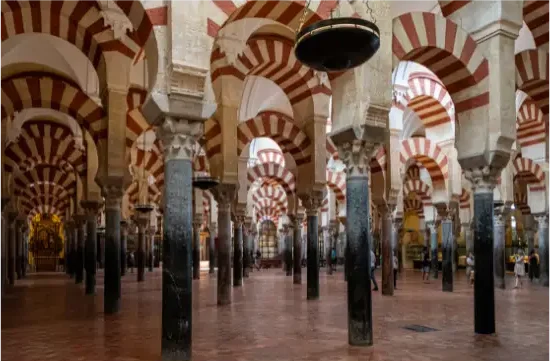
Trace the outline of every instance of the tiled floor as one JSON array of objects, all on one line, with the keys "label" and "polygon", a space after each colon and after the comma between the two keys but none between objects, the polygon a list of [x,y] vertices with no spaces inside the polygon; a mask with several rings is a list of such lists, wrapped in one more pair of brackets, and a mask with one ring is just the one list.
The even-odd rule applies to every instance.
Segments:
[{"label": "tiled floor", "polygon": [[[321,296],[319,301],[306,302],[306,286],[293,286],[291,277],[285,277],[281,270],[254,272],[243,287],[233,289],[233,305],[220,308],[216,306],[216,280],[203,273],[201,281],[194,281],[193,361],[255,361],[360,360],[425,361],[429,360],[468,361],[548,360],[548,290],[536,285],[530,285],[520,290],[511,290],[513,279],[508,279],[509,290],[496,290],[497,336],[476,336],[473,332],[473,291],[466,285],[464,275],[459,272],[454,293],[440,292],[440,281],[427,284],[420,283],[420,273],[407,272],[401,276],[395,297],[386,297],[374,292],[373,306],[375,346],[368,348],[352,348],[347,345],[345,286],[342,272],[327,277],[321,271]],[[88,360],[109,361],[160,360],[161,284],[161,273],[158,269],[153,273],[146,273],[147,282],[138,284],[133,273],[123,277],[123,310],[119,315],[103,317],[102,276],[97,296],[84,296],[83,286],[77,286],[63,274],[32,275],[7,292],[2,301],[2,360],[10,361],[47,360],[65,361]],[[418,333],[401,328],[411,323],[436,328],[436,332]]]}]

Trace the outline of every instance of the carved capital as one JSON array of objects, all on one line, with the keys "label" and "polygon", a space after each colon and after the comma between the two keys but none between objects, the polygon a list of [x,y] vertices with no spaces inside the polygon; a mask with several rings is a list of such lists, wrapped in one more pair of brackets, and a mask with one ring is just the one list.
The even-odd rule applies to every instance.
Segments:
[{"label": "carved capital", "polygon": [[490,166],[486,166],[473,169],[469,169],[465,170],[464,174],[467,180],[471,182],[474,193],[492,193],[497,183],[498,178],[500,175],[501,169],[494,167]]},{"label": "carved capital", "polygon": [[88,200],[82,200],[80,203],[85,212],[87,220],[95,220],[98,213],[102,206],[102,202],[98,201]]},{"label": "carved capital", "polygon": [[504,219],[502,215],[503,214],[496,214],[493,216],[494,226],[497,227],[504,227]]},{"label": "carved capital", "polygon": [[538,228],[540,229],[547,228],[549,227],[549,223],[548,214],[546,213],[538,213],[540,214],[535,214],[535,219],[538,223]]},{"label": "carved capital", "polygon": [[302,206],[305,208],[307,216],[316,216],[321,206],[326,194],[325,188],[323,191],[312,190],[310,192],[298,195],[298,196],[302,203]]},{"label": "carved capital", "polygon": [[340,158],[346,166],[345,170],[348,176],[368,175],[370,171],[370,163],[373,153],[377,146],[377,144],[368,142],[361,140],[354,140],[352,141],[338,146],[338,150]]},{"label": "carved capital", "polygon": [[102,190],[102,194],[105,199],[105,206],[106,210],[120,210],[123,194],[123,187],[120,185],[105,185]]},{"label": "carved capital", "polygon": [[73,220],[76,228],[80,228],[80,227],[84,226],[87,220],[87,216],[84,214],[76,214],[73,216]]},{"label": "carved capital", "polygon": [[211,191],[214,197],[218,204],[218,212],[230,212],[230,208],[232,204],[235,200],[237,196],[238,190],[238,186],[234,184],[229,184],[221,183],[212,189]]},{"label": "carved capital", "polygon": [[196,149],[196,141],[203,133],[203,123],[199,122],[191,122],[184,120],[177,120],[171,117],[166,117],[165,121],[156,129],[156,135],[162,142],[164,150],[165,162],[174,159],[187,159],[192,160]]},{"label": "carved capital", "polygon": [[192,223],[194,230],[196,230],[200,228],[203,222],[203,216],[200,214],[194,214],[193,220]]},{"label": "carved capital", "polygon": [[147,226],[149,221],[149,216],[147,216],[144,214],[139,213],[134,216],[134,222],[138,228],[138,231],[141,233],[145,232]]},{"label": "carved capital", "polygon": [[121,39],[125,35],[127,31],[133,31],[133,26],[128,17],[121,11],[119,7],[115,6],[105,6],[100,12],[101,17],[104,19],[104,24],[108,26],[113,30],[113,34],[115,39]]}]

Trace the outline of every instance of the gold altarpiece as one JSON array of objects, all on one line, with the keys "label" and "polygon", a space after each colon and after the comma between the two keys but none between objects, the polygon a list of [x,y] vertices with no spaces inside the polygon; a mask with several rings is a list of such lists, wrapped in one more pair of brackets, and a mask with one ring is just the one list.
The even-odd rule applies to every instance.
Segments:
[{"label": "gold altarpiece", "polygon": [[36,271],[56,271],[59,263],[59,260],[64,257],[64,243],[65,245],[63,224],[58,216],[53,214],[36,214],[32,219],[30,223],[29,244],[29,249],[28,253],[29,261]]}]

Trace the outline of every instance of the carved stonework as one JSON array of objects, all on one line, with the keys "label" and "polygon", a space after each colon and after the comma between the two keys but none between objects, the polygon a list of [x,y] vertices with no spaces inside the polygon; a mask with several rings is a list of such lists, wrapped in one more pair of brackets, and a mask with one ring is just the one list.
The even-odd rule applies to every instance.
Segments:
[{"label": "carved stonework", "polygon": [[86,213],[87,220],[95,220],[97,216],[98,212],[101,208],[102,207],[102,203],[98,201],[86,200],[82,200],[80,203],[82,208],[85,210],[85,215]]},{"label": "carved stonework", "polygon": [[238,186],[233,184],[226,184],[222,183],[210,190],[218,204],[218,212],[224,211],[229,212],[231,205],[235,200],[237,196],[238,190]]},{"label": "carved stonework", "polygon": [[498,215],[494,215],[494,226],[497,227],[504,227],[504,220],[502,215],[500,214],[496,214]]},{"label": "carved stonework", "polygon": [[535,218],[538,223],[538,228],[541,229],[550,227],[549,226],[548,221],[548,214],[544,213],[542,214],[537,214],[536,213]]},{"label": "carved stonework", "polygon": [[183,120],[177,120],[168,116],[161,126],[156,129],[156,134],[163,144],[164,150],[165,162],[174,159],[186,159],[193,160],[196,141],[203,132],[203,123],[194,123]]},{"label": "carved stonework", "polygon": [[203,98],[204,92],[205,80],[208,74],[208,69],[203,69],[187,64],[178,62],[173,60],[173,61],[168,70],[168,75],[170,80],[168,83],[168,93],[195,97],[198,98]]},{"label": "carved stonework", "polygon": [[328,75],[326,72],[318,71],[315,70],[314,73],[317,83],[316,85],[324,85],[329,88],[331,88],[331,87]]},{"label": "carved stonework", "polygon": [[307,193],[299,195],[300,201],[301,199],[302,204],[306,211],[307,216],[313,216],[317,215],[319,210],[326,195],[325,191],[319,191],[313,190]]},{"label": "carved stonework", "polygon": [[105,206],[106,210],[120,210],[122,201],[123,193],[123,187],[116,185],[108,185],[104,187],[102,193],[105,199]]},{"label": "carved stonework", "polygon": [[125,35],[127,31],[133,31],[133,26],[129,19],[120,9],[120,8],[114,5],[109,6],[107,3],[100,12],[101,17],[104,19],[104,24],[108,26],[113,30],[114,38],[117,39],[121,39]]},{"label": "carved stonework", "polygon": [[370,170],[370,162],[374,151],[378,144],[368,142],[361,140],[354,140],[338,147],[340,158],[347,168],[345,170],[348,176],[368,175]]},{"label": "carved stonework", "polygon": [[243,35],[241,36],[235,32],[231,32],[224,28],[217,37],[216,43],[220,46],[220,49],[226,56],[227,63],[231,65],[235,65],[236,61],[240,55],[242,55],[247,45],[247,40],[248,36]]},{"label": "carved stonework", "polygon": [[490,166],[480,167],[481,168],[471,169],[465,170],[464,174],[467,180],[472,181],[472,188],[474,191],[474,193],[492,193],[497,184],[497,180],[500,174],[501,170]]},{"label": "carved stonework", "polygon": [[387,124],[389,116],[389,109],[381,107],[375,105],[371,105],[367,110],[365,119],[367,124],[374,126],[383,127],[387,127]]}]

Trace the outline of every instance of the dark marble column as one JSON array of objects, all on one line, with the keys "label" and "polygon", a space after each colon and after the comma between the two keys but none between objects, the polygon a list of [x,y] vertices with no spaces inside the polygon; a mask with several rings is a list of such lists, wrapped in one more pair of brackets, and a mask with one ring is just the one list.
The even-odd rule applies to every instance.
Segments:
[{"label": "dark marble column", "polygon": [[306,209],[307,221],[307,300],[315,300],[319,299],[319,252],[318,229],[318,211],[325,196],[323,191],[312,190],[308,193],[300,195],[303,207]]},{"label": "dark marble column", "polygon": [[3,297],[5,290],[5,286],[8,280],[7,275],[7,260],[8,246],[9,230],[7,216],[7,212],[4,211],[6,206],[8,203],[10,198],[6,197],[1,197],[1,209],[2,213],[1,224],[1,243],[2,247],[1,252],[1,259],[0,263],[2,268],[1,271],[1,293]]},{"label": "dark marble column", "polygon": [[178,121],[167,117],[162,126],[158,128],[157,135],[162,141],[165,150],[164,171],[165,186],[164,191],[163,239],[162,322],[162,361],[188,361],[192,357],[192,270],[193,214],[192,159],[197,137],[201,133],[203,128],[201,123],[189,123],[185,121]]},{"label": "dark marble column", "polygon": [[493,236],[494,225],[493,218],[493,191],[496,185],[496,177],[500,174],[498,170],[487,167],[482,169],[465,170],[464,174],[468,180],[472,182],[474,197],[474,255],[475,265],[474,269],[475,273],[474,292],[474,325],[475,333],[482,334],[490,334],[495,333],[494,271],[493,251],[494,253]]},{"label": "dark marble column", "polygon": [[250,255],[251,249],[251,227],[252,217],[245,217],[243,229],[243,278],[249,278],[249,273],[251,266],[252,260]]},{"label": "dark marble column", "polygon": [[217,224],[213,223],[210,230],[209,235],[208,243],[209,247],[208,251],[209,253],[209,274],[214,274],[215,272],[216,259],[215,238],[215,233],[218,228]]},{"label": "dark marble column", "polygon": [[26,277],[28,260],[27,257],[28,248],[27,245],[27,232],[28,228],[27,224],[27,220],[26,219],[22,221],[24,222],[21,229],[22,247],[21,257],[20,255],[21,261],[20,265],[21,267],[21,277],[24,278]]},{"label": "dark marble column", "polygon": [[285,244],[284,255],[286,276],[293,276],[293,238],[291,234],[291,230],[293,228],[286,224],[284,227],[285,239],[284,237]]},{"label": "dark marble column", "polygon": [[231,221],[231,203],[235,200],[237,193],[237,189],[236,185],[230,184],[221,184],[211,190],[218,204],[218,217],[217,222],[218,226],[217,263],[218,270],[217,277],[217,304],[221,306],[231,304],[231,294],[232,275],[231,270],[231,240],[232,236]]},{"label": "dark marble column", "polygon": [[121,243],[120,252],[121,277],[122,275],[123,277],[126,273],[127,267],[127,255],[126,257],[127,249],[128,226],[128,222],[125,220],[121,220],[120,225],[120,245]]},{"label": "dark marble column", "polygon": [[100,207],[100,203],[95,201],[81,201],[81,206],[86,210],[86,228],[87,234],[85,246],[84,265],[86,274],[85,277],[85,294],[91,295],[95,294],[96,280],[97,241],[97,215]]},{"label": "dark marble column", "polygon": [[123,188],[119,185],[104,186],[105,207],[106,217],[105,241],[104,252],[105,252],[104,273],[104,312],[107,314],[113,314],[119,312],[121,305],[121,253],[120,249],[121,225],[121,202],[123,194]]},{"label": "dark marble column", "polygon": [[154,265],[155,251],[154,247],[155,241],[155,234],[156,232],[155,227],[149,226],[146,230],[146,241],[148,245],[149,252],[148,257],[148,270],[149,272],[153,272]]},{"label": "dark marble column", "polygon": [[536,215],[536,219],[538,223],[538,235],[539,249],[538,249],[540,265],[540,272],[539,279],[541,284],[546,287],[549,287],[549,221],[547,213],[541,213]]},{"label": "dark marble column", "polygon": [[346,166],[345,170],[347,175],[346,185],[347,243],[346,261],[347,267],[347,294],[348,316],[348,336],[349,344],[355,346],[369,346],[373,344],[371,283],[370,279],[371,273],[371,255],[370,251],[372,244],[369,215],[370,199],[369,179],[370,169],[369,163],[376,144],[362,140],[366,135],[367,127],[360,127],[354,131],[341,133],[342,139],[338,136],[331,136],[339,151],[340,157]]},{"label": "dark marble column", "polygon": [[66,273],[72,278],[75,272],[74,270],[73,259],[74,254],[73,253],[74,223],[70,218],[66,223],[66,234],[65,261],[67,270]]},{"label": "dark marble column", "polygon": [[86,218],[83,214],[79,214],[74,216],[76,231],[77,235],[76,244],[75,261],[74,263],[76,268],[75,271],[75,283],[78,284],[82,283],[84,279],[84,254],[85,238],[84,227]]},{"label": "dark marble column", "polygon": [[193,228],[193,280],[200,280],[200,244],[201,220],[201,215],[194,215]]},{"label": "dark marble column", "polygon": [[16,218],[18,213],[13,211],[9,211],[7,215],[8,217],[8,225],[9,229],[8,236],[8,253],[7,251],[8,263],[7,278],[10,285],[14,285],[16,276],[16,247],[17,237]]},{"label": "dark marble column", "polygon": [[301,234],[302,228],[303,214],[298,213],[294,216],[290,216],[293,228],[293,284],[301,284],[302,282],[301,255],[302,257],[302,241]]},{"label": "dark marble column", "polygon": [[462,223],[462,229],[463,229],[466,246],[466,255],[467,255],[471,252],[473,252],[473,230],[470,223],[465,222],[467,223]]},{"label": "dark marble column", "polygon": [[494,281],[495,287],[501,289],[505,289],[505,227],[502,214],[494,214],[494,226],[493,230],[494,244],[494,251],[493,255],[494,259]]},{"label": "dark marble column", "polygon": [[437,280],[438,276],[438,243],[437,230],[437,226],[434,221],[426,222],[430,231],[430,235],[431,253],[430,251],[431,260],[432,278]]},{"label": "dark marble column", "polygon": [[104,268],[105,260],[105,226],[101,226],[97,228],[98,238],[97,243],[98,254],[97,258],[98,266],[99,270]]},{"label": "dark marble column", "polygon": [[394,206],[383,205],[378,207],[378,210],[382,219],[382,229],[381,233],[382,245],[382,295],[392,296],[394,293],[393,259],[393,247],[392,243],[393,223],[392,214]]},{"label": "dark marble column", "polygon": [[233,286],[242,286],[243,282],[243,225],[245,218],[244,214],[241,212],[234,215],[234,229],[233,260]]},{"label": "dark marble column", "polygon": [[442,253],[443,257],[442,262],[442,291],[447,292],[453,292],[453,236],[454,238],[453,230],[453,226],[451,214],[447,214],[441,221],[442,247]]},{"label": "dark marble column", "polygon": [[16,251],[15,259],[16,275],[18,280],[22,278],[22,258],[23,250],[22,252],[23,242],[23,230],[22,232],[23,222],[24,222],[22,218],[17,218],[15,222],[16,232],[16,245],[15,247]]},{"label": "dark marble column", "polygon": [[148,222],[149,215],[143,213],[136,215],[135,222],[138,228],[138,242],[137,248],[136,255],[137,281],[139,282],[143,282],[145,278],[146,258],[146,250],[145,252],[146,244],[146,229]]}]

